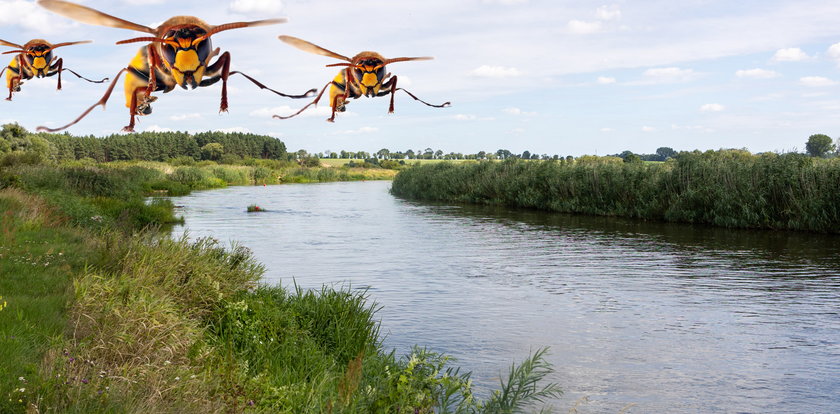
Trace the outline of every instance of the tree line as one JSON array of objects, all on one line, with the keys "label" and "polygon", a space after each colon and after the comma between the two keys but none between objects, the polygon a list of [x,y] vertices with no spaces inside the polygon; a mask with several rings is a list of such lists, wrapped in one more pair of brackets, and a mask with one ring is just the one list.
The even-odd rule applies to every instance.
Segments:
[{"label": "tree line", "polygon": [[[385,147],[375,152],[342,150],[337,152],[329,150],[315,153],[311,153],[302,149],[294,153],[298,159],[309,157],[336,159],[357,159],[366,160],[370,159],[389,160],[492,160],[512,158],[542,160],[557,160],[565,157],[558,155],[532,153],[526,150],[519,154],[506,149],[499,149],[495,151],[480,151],[470,154],[455,152],[446,153],[442,150],[429,148],[416,150],[410,149],[403,151],[391,151]],[[564,158],[573,158],[571,155]]]},{"label": "tree line", "polygon": [[207,132],[192,134],[185,132],[146,132],[131,134],[113,134],[105,137],[85,136],[75,136],[68,134],[31,133],[17,124],[5,124],[0,129],[0,154],[11,152],[24,152],[37,155],[45,159],[63,160],[82,159],[88,158],[101,162],[136,160],[153,161],[165,161],[184,157],[198,160],[226,161],[246,158],[286,160],[289,155],[283,142],[273,137],[248,133],[230,132]]}]

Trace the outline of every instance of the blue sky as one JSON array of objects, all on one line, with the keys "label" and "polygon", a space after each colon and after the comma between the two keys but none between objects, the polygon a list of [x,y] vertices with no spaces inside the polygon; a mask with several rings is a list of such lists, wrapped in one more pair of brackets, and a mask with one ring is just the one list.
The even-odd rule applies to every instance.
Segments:
[{"label": "blue sky", "polygon": [[[232,53],[232,70],[240,70],[276,89],[296,93],[326,84],[338,71],[324,66],[335,61],[300,51],[277,40],[279,34],[297,36],[349,57],[362,50],[375,50],[386,56],[434,56],[436,60],[398,63],[388,66],[404,87],[429,103],[453,102],[452,108],[438,109],[423,106],[401,93],[396,96],[396,114],[387,115],[388,98],[362,98],[351,102],[333,125],[324,121],[330,115],[327,100],[304,116],[288,120],[271,119],[271,114],[286,114],[307,103],[264,93],[239,76],[230,79],[230,113],[218,115],[220,84],[191,91],[179,89],[160,95],[152,115],[140,118],[136,130],[241,131],[272,135],[284,140],[290,150],[305,149],[309,151],[438,149],[468,153],[504,149],[563,155],[610,154],[628,150],[648,154],[665,145],[678,150],[744,148],[755,152],[803,149],[808,136],[817,132],[840,137],[840,8],[840,2],[812,1],[784,1],[650,0],[646,1],[464,0],[339,1],[335,0],[227,0],[221,1],[87,0],[80,3],[134,22],[154,27],[173,15],[196,15],[211,24],[287,16],[287,24],[229,31],[213,36],[214,45]],[[92,40],[96,43],[57,49],[66,66],[90,77],[112,77],[136,54],[138,44],[114,46],[115,41],[141,36],[138,32],[80,24],[46,11],[27,0],[0,0],[0,39],[22,44],[35,37],[54,42]],[[100,98],[106,86],[82,82],[65,71],[63,91],[55,91],[54,80],[37,79],[26,83],[12,102],[0,101],[0,122],[16,121],[32,131],[38,125],[63,125]],[[117,133],[128,121],[120,83],[105,111],[98,109],[68,131],[76,135]]]}]

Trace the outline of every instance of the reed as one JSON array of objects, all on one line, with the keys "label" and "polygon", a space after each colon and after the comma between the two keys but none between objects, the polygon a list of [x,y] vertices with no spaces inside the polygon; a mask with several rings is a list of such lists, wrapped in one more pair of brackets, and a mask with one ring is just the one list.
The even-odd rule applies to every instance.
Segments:
[{"label": "reed", "polygon": [[507,160],[500,163],[457,164],[447,163],[419,166],[399,173],[392,187],[393,194],[410,199],[501,205],[561,212],[704,224],[734,228],[758,228],[796,230],[837,233],[840,229],[840,159],[818,159],[799,154],[753,154],[739,150],[685,152],[665,163],[618,163],[608,157],[590,157],[572,162]]}]

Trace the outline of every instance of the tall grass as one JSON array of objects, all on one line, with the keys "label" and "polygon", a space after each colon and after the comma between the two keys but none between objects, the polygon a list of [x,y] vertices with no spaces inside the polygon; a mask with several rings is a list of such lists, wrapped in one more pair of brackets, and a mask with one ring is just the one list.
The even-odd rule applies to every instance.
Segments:
[{"label": "tall grass", "polygon": [[392,187],[393,194],[411,199],[490,204],[541,209],[551,211],[705,224],[728,227],[802,230],[835,233],[840,232],[840,159],[817,159],[800,154],[753,154],[737,150],[716,151],[681,153],[676,159],[663,163],[621,163],[608,158],[590,158],[569,163],[556,161],[530,162],[511,160],[500,163],[456,164],[446,163],[416,167],[399,173]]},{"label": "tall grass", "polygon": [[[377,308],[363,291],[325,288],[314,291],[257,285],[264,269],[244,246],[223,247],[213,238],[190,242],[183,238],[174,240],[148,226],[171,218],[173,206],[168,202],[143,202],[143,196],[153,184],[176,177],[185,189],[213,179],[242,180],[251,169],[210,164],[159,169],[153,165],[102,165],[80,162],[65,166],[17,164],[4,170],[4,182],[20,188],[0,189],[0,294],[5,304],[0,312],[0,412],[137,413],[307,412],[364,413],[498,412],[473,398],[469,376],[447,366],[449,358],[419,348],[403,358],[383,349],[375,315]],[[519,371],[515,375],[526,383],[499,394],[504,407],[522,407],[558,390],[534,391],[529,387],[544,371]],[[542,362],[542,352],[532,358]]]}]

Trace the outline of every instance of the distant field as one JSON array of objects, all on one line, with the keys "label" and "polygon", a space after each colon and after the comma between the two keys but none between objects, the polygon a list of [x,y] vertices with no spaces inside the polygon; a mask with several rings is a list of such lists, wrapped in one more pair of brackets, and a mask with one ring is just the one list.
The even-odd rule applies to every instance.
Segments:
[{"label": "distant field", "polygon": [[[339,167],[344,165],[352,161],[359,163],[363,162],[365,160],[357,159],[339,159],[324,158],[320,159],[321,164],[333,167]],[[440,163],[445,161],[449,161],[455,163],[460,163],[474,160],[445,160],[435,159],[431,160],[423,159],[415,159],[411,160],[404,160],[406,164],[413,165],[419,163],[422,165]]]}]

